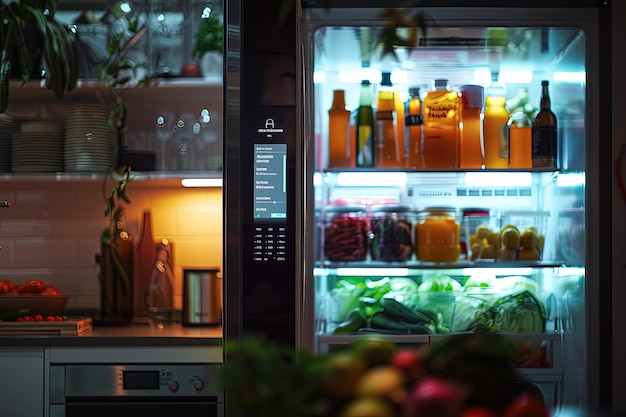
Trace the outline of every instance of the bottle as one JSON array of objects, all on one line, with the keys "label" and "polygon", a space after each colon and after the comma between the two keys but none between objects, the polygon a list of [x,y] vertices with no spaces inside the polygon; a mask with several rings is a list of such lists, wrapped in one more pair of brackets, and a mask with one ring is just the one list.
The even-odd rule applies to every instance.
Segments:
[{"label": "bottle", "polygon": [[134,252],[134,277],[135,281],[134,290],[134,317],[135,321],[145,321],[148,317],[148,305],[149,295],[147,292],[148,284],[155,262],[155,243],[152,230],[151,212],[144,209],[141,235]]},{"label": "bottle", "polygon": [[488,169],[500,169],[508,167],[508,142],[506,132],[509,114],[506,108],[506,90],[497,81],[498,76],[497,73],[492,73],[492,84],[487,88],[485,102],[485,107],[483,121],[484,166]]},{"label": "bottle", "polygon": [[407,162],[408,168],[424,168],[424,163],[422,149],[422,129],[423,125],[422,110],[422,102],[420,96],[420,90],[417,86],[409,89],[409,97],[405,105],[405,135],[404,146],[408,148],[408,157]]},{"label": "bottle", "polygon": [[532,124],[530,120],[523,111],[519,111],[512,114],[507,124],[508,128],[509,148],[509,159],[508,166],[512,169],[523,169],[532,168],[533,164],[532,159]]},{"label": "bottle", "polygon": [[171,266],[169,252],[167,248],[167,240],[156,248],[156,261],[151,276],[148,289],[149,293],[149,314],[150,322],[161,328],[168,324],[172,321],[173,305],[173,274]]},{"label": "bottle", "polygon": [[479,169],[483,167],[482,132],[481,126],[484,96],[484,87],[476,85],[465,85],[459,88],[461,95],[463,108],[462,115],[462,127],[461,132],[459,164],[461,168],[472,168]]},{"label": "bottle", "polygon": [[374,167],[374,116],[372,104],[372,98],[370,84],[369,80],[362,80],[361,87],[360,96],[356,119],[356,167]]},{"label": "bottle", "polygon": [[350,112],[346,109],[345,102],[345,94],[344,90],[334,90],[332,107],[328,110],[329,116],[329,157],[328,168],[350,168],[350,154],[352,150],[350,148]]},{"label": "bottle", "polygon": [[532,155],[533,167],[548,167],[553,169],[557,169],[557,120],[556,116],[551,109],[551,103],[549,93],[549,81],[543,79],[542,84],[542,92],[540,102],[540,109],[533,122],[532,131]]},{"label": "bottle", "polygon": [[424,121],[423,150],[424,164],[426,168],[459,168],[459,151],[460,127],[462,107],[461,98],[457,92],[449,90],[447,79],[437,79],[435,83],[435,90],[428,93],[424,100]]},{"label": "bottle", "polygon": [[380,87],[378,94],[378,100],[376,112],[376,122],[375,141],[376,145],[375,152],[375,166],[378,168],[395,168],[401,166],[400,152],[398,146],[396,126],[395,96],[392,88],[391,77],[391,73],[387,72],[383,72]]}]

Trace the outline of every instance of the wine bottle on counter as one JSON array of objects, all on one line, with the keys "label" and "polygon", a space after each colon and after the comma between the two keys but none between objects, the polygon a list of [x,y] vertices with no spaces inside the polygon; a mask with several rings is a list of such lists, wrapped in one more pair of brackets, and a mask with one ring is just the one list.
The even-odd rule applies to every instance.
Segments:
[{"label": "wine bottle on counter", "polygon": [[149,299],[148,288],[150,279],[155,265],[156,252],[156,246],[153,235],[151,212],[148,210],[144,210],[141,235],[134,252],[134,287],[135,291],[134,300],[134,322],[148,322],[148,307]]}]

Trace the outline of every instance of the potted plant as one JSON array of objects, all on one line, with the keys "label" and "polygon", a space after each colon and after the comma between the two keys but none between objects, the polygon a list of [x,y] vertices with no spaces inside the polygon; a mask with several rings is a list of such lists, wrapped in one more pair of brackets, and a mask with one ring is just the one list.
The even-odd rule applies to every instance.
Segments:
[{"label": "potted plant", "polygon": [[194,42],[192,52],[192,58],[200,63],[201,70],[204,76],[215,75],[222,75],[223,24],[220,15],[211,14],[209,10],[205,12],[198,28],[194,35]]},{"label": "potted plant", "polygon": [[62,98],[65,93],[70,91],[76,86],[78,73],[75,52],[75,36],[68,27],[56,19],[57,0],[30,0],[8,1],[0,0],[0,82],[1,86],[0,107],[0,113],[6,109],[8,97],[9,80],[11,73],[18,74],[24,83],[35,76],[41,77],[41,62],[45,63],[45,79],[46,87],[54,92],[57,97]]}]

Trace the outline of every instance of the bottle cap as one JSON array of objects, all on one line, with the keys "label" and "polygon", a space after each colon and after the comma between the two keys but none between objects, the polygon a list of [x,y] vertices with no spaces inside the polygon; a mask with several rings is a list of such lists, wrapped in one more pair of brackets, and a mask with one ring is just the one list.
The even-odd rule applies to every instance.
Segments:
[{"label": "bottle cap", "polygon": [[392,86],[391,77],[391,73],[389,72],[384,72],[382,73],[381,86]]},{"label": "bottle cap", "polygon": [[484,87],[477,85],[464,85],[459,88],[459,92],[461,93],[462,105],[465,108],[482,108],[484,101]]},{"label": "bottle cap", "polygon": [[419,97],[420,95],[420,88],[418,87],[413,87],[409,88],[409,93],[411,97]]},{"label": "bottle cap", "polygon": [[436,79],[434,82],[435,87],[447,87],[448,81],[447,79]]},{"label": "bottle cap", "polygon": [[370,81],[366,79],[367,80],[362,80],[361,84],[364,85],[369,85],[370,83]]},{"label": "bottle cap", "polygon": [[547,80],[542,80],[542,81],[541,85],[544,86],[549,86],[549,81]]}]

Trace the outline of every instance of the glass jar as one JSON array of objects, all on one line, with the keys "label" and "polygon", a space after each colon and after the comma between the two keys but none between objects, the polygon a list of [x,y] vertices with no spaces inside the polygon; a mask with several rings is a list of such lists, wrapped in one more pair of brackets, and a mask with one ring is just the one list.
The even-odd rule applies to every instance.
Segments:
[{"label": "glass jar", "polygon": [[327,208],[324,214],[324,256],[326,260],[339,262],[358,261],[363,261],[367,258],[368,248],[368,224],[365,207],[361,206],[336,206]]},{"label": "glass jar", "polygon": [[466,250],[467,259],[471,261],[484,260],[495,261],[498,257],[500,246],[498,213],[486,208],[466,208],[462,210],[463,220],[463,226],[461,230],[461,239],[462,251]]},{"label": "glass jar", "polygon": [[460,237],[460,226],[456,209],[447,207],[430,207],[419,212],[415,229],[416,255],[418,261],[433,262],[453,262],[457,261],[461,252]]},{"label": "glass jar", "polygon": [[373,260],[389,262],[402,262],[410,260],[413,254],[412,227],[414,219],[414,212],[410,206],[376,206],[372,208],[370,224],[370,234],[371,238],[370,247],[371,256]]}]

